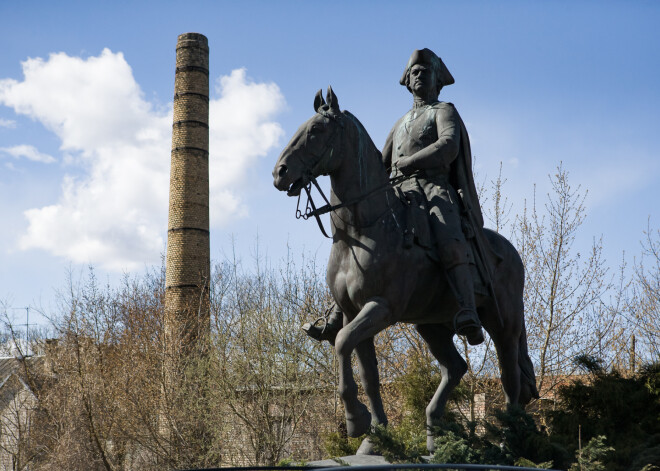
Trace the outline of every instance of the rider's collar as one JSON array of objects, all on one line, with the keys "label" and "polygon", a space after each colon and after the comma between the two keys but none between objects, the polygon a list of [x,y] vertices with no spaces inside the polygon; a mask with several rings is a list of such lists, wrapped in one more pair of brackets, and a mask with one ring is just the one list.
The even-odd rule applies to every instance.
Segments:
[{"label": "rider's collar", "polygon": [[439,102],[437,100],[431,103],[430,103],[422,101],[414,101],[412,109],[415,110],[430,107]]}]

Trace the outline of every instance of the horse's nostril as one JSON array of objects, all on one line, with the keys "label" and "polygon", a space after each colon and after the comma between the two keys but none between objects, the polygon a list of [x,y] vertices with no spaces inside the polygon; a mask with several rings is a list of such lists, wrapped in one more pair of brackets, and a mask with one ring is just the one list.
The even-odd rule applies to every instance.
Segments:
[{"label": "horse's nostril", "polygon": [[278,172],[278,176],[281,178],[282,177],[286,174],[288,170],[286,165],[281,165]]}]

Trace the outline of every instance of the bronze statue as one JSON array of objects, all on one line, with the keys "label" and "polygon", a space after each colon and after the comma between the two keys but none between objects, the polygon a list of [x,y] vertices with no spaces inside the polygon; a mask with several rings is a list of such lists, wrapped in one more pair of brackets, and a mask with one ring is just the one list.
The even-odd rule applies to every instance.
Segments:
[{"label": "bronze statue", "polygon": [[[479,318],[476,312],[472,275],[470,266],[474,259],[473,253],[482,254],[479,250],[472,250],[476,244],[487,251],[483,238],[483,220],[473,179],[469,139],[463,122],[452,104],[439,102],[438,95],[443,87],[454,83],[454,79],[440,58],[427,48],[413,52],[399,82],[413,94],[413,108],[397,121],[387,138],[382,155],[383,162],[395,177],[402,174],[414,176],[400,185],[413,212],[420,209],[426,213],[433,241],[418,236],[418,244],[432,246],[432,250],[446,272],[450,286],[460,308],[454,317],[455,329],[458,335],[465,335],[471,345],[481,344],[484,339]],[[307,323],[302,328],[313,338],[334,342],[334,336],[341,326],[341,311],[333,310],[325,325],[321,327]],[[481,277],[490,285],[489,259],[480,259]],[[465,233],[473,240],[473,247],[467,244]],[[420,224],[414,230],[421,231]]]},{"label": "bronze statue", "polygon": [[[438,426],[449,394],[468,368],[451,340],[457,331],[474,344],[483,341],[482,324],[490,334],[498,353],[507,404],[525,404],[538,395],[532,364],[528,354],[523,309],[524,268],[516,250],[503,236],[484,228],[472,177],[469,143],[466,130],[453,105],[436,101],[441,88],[454,80],[440,59],[429,49],[414,52],[400,81],[414,94],[414,108],[396,123],[381,155],[361,123],[349,111],[341,111],[335,94],[330,87],[325,102],[319,90],[313,103],[316,114],[301,126],[280,156],[273,172],[275,186],[293,197],[307,191],[320,175],[330,175],[332,192],[328,205],[308,211],[309,216],[330,212],[333,242],[326,279],[338,307],[323,331],[307,326],[311,335],[334,342],[340,371],[339,391],[345,407],[348,435],[361,436],[372,425],[387,423],[380,396],[373,336],[396,322],[413,322],[441,366],[442,380],[427,410],[428,448],[433,451],[433,428]],[[372,411],[359,401],[349,358],[356,350],[361,378]],[[333,330],[333,318],[343,320],[342,328]],[[367,440],[359,452],[370,452]]]}]

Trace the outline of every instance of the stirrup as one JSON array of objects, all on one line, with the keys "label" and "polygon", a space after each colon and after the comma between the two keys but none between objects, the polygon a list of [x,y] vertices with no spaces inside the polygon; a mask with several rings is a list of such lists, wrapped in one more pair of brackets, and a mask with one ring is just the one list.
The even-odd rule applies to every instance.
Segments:
[{"label": "stirrup", "polygon": [[320,342],[326,340],[332,345],[334,345],[337,333],[338,333],[339,329],[336,329],[331,323],[323,327],[319,327],[314,324],[310,323],[305,323],[301,328],[308,336]]},{"label": "stirrup", "polygon": [[[336,336],[342,326],[337,326],[336,323],[329,322],[331,312],[335,305],[333,304],[324,314],[324,315],[318,318],[313,323],[305,323],[301,328],[308,336],[320,342],[327,340],[332,346],[334,344]],[[320,323],[322,325],[316,325]]]}]

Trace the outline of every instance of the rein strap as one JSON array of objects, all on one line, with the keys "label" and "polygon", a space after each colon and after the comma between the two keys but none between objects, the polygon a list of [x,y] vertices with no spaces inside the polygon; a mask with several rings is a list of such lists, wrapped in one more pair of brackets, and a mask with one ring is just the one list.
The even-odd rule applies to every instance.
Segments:
[{"label": "rein strap", "polygon": [[[366,193],[348,201],[333,205],[328,200],[318,183],[315,177],[310,176],[309,182],[303,187],[307,195],[307,201],[304,213],[300,209],[300,198],[301,194],[298,195],[298,201],[296,211],[296,218],[306,220],[310,217],[314,217],[323,235],[327,238],[331,239],[332,237],[328,236],[321,221],[320,216],[357,203],[379,192],[394,188],[397,185],[415,176],[416,172],[408,176],[402,175],[388,179],[386,183],[377,187]],[[311,193],[311,189],[312,183],[316,188],[326,204],[318,208],[315,206]]]}]

